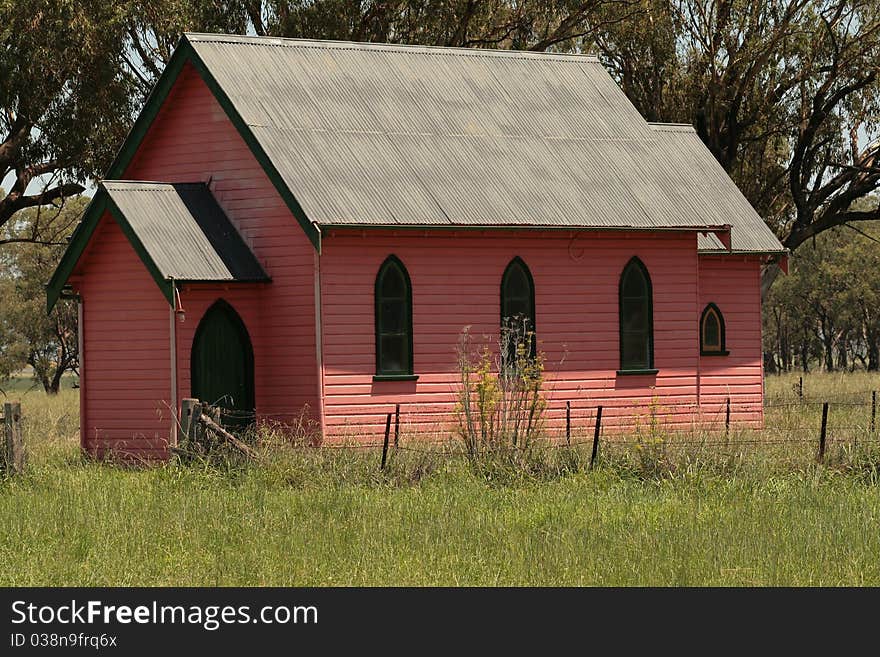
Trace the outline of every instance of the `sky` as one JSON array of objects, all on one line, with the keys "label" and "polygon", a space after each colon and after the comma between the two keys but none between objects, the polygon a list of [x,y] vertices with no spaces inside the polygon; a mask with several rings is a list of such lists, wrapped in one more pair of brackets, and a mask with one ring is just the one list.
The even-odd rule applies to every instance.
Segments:
[{"label": "sky", "polygon": [[[46,177],[44,176],[33,180],[28,186],[26,192],[28,194],[32,194],[39,193]],[[0,187],[4,190],[9,190],[13,184],[15,179],[14,174],[10,173],[4,178]],[[93,181],[88,181],[85,193],[88,196],[93,196],[96,189],[95,182]]]}]

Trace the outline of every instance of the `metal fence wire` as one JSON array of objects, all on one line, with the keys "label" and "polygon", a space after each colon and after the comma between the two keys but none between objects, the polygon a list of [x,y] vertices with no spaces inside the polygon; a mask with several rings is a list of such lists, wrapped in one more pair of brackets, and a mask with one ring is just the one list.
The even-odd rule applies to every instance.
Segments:
[{"label": "metal fence wire", "polygon": [[[820,397],[803,396],[802,385],[791,394],[766,398],[763,408],[753,402],[739,403],[729,397],[720,403],[713,426],[690,429],[658,427],[626,431],[618,426],[602,426],[602,407],[565,402],[565,431],[545,432],[542,438],[526,445],[500,444],[481,445],[480,450],[501,454],[518,452],[592,447],[594,460],[600,443],[608,447],[629,449],[655,446],[701,448],[773,447],[811,444],[816,447],[818,460],[822,460],[829,445],[880,445],[880,438],[877,434],[877,392],[872,390],[842,393]],[[385,415],[383,441],[320,442],[322,449],[343,450],[382,450],[382,469],[387,465],[389,449],[444,457],[468,453],[463,440],[451,434],[443,437],[408,434],[401,445],[401,417],[406,427],[407,405],[394,404]],[[249,423],[273,425],[283,429],[293,419],[303,431],[305,417],[302,410],[274,411],[263,416],[254,412],[217,408],[222,422],[239,427]],[[763,424],[760,428],[742,427],[731,421],[731,415],[756,412],[759,407],[763,409]],[[662,412],[657,417],[671,416],[677,408],[696,409],[695,403],[661,403]],[[301,441],[293,447],[307,449],[317,446],[319,441]],[[572,438],[575,431],[579,436],[593,434],[591,438]],[[836,411],[846,412],[845,418],[838,418]]]}]

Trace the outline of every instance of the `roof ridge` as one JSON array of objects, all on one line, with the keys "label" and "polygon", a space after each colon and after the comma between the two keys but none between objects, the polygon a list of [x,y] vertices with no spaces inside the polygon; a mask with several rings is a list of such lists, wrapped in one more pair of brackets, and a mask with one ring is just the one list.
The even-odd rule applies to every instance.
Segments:
[{"label": "roof ridge", "polygon": [[197,187],[201,186],[208,187],[206,183],[201,181],[183,182],[158,181],[152,180],[130,180],[110,179],[99,181],[99,185],[104,185],[109,184],[134,185],[146,187],[151,186],[184,187],[182,186],[193,187]]},{"label": "roof ridge", "polygon": [[659,132],[697,132],[693,124],[683,123],[646,122],[652,130]]},{"label": "roof ridge", "polygon": [[379,42],[367,42],[321,39],[312,39],[209,33],[184,32],[183,36],[190,42],[213,43],[234,43],[281,47],[347,50],[403,52],[418,52],[435,55],[486,57],[500,57],[512,59],[541,59],[550,58],[560,61],[569,61],[599,63],[599,58],[594,55],[582,53],[561,53],[541,51],[458,47]]}]

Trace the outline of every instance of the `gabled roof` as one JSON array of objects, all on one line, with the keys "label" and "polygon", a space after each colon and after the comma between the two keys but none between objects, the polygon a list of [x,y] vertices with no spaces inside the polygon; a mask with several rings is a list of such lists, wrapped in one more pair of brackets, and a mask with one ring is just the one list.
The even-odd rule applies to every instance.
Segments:
[{"label": "gabled roof", "polygon": [[164,183],[129,181],[104,181],[85,212],[83,220],[48,286],[48,307],[51,311],[105,212],[109,212],[118,223],[169,302],[174,303],[171,282],[261,282],[270,279],[204,183]]},{"label": "gabled roof", "polygon": [[[315,246],[320,247],[320,228],[338,226],[379,227],[481,227],[602,228],[633,230],[716,229],[734,225],[732,251],[780,252],[784,249],[717,164],[705,171],[711,153],[699,142],[673,128],[670,134],[646,123],[595,57],[578,55],[392,45],[186,33],[108,175],[121,176],[182,66],[189,61],[204,79]],[[707,237],[700,245],[713,250],[721,241]]]},{"label": "gabled roof", "polygon": [[704,213],[726,218],[731,226],[731,249],[727,248],[715,234],[699,234],[698,239],[698,249],[702,252],[727,253],[731,251],[745,253],[785,252],[784,248],[770,229],[701,140],[691,125],[649,123],[672,163],[671,167],[681,182],[681,188],[704,204]]}]

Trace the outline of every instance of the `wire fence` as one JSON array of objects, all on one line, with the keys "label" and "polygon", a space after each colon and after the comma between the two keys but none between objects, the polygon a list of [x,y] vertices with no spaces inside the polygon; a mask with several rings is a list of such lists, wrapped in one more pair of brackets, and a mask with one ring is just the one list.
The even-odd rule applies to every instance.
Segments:
[{"label": "wire fence", "polygon": [[[396,452],[445,457],[473,456],[479,454],[515,454],[553,450],[590,448],[590,466],[601,450],[629,450],[689,448],[722,450],[808,447],[815,450],[816,461],[822,462],[829,447],[880,447],[877,417],[877,390],[850,391],[812,397],[803,394],[802,383],[786,394],[765,397],[764,403],[734,397],[714,398],[704,407],[693,402],[650,401],[651,423],[633,426],[626,422],[647,408],[634,403],[627,405],[625,400],[609,400],[608,408],[594,401],[579,399],[576,405],[556,399],[555,426],[537,432],[537,438],[516,445],[503,435],[492,441],[468,441],[447,424],[445,430],[430,432],[411,430],[420,424],[417,404],[393,404],[376,410],[385,422],[381,440],[359,438],[376,432],[362,433],[354,439],[322,439],[307,409],[274,410],[267,414],[225,408],[187,398],[182,403],[199,405],[198,419],[202,427],[251,458],[259,456],[251,449],[255,445],[261,453],[276,446],[300,450],[381,450],[380,468],[385,470],[390,455]],[[24,470],[25,454],[22,438],[20,405],[7,403],[0,418],[0,426],[6,434],[0,453],[0,468],[15,473]],[[707,424],[664,424],[664,419],[702,415],[712,420]],[[191,439],[192,421],[184,430],[183,412],[178,425],[184,441]],[[181,452],[175,445],[171,452]],[[208,448],[216,442],[206,441]]]},{"label": "wire fence", "polygon": [[[480,450],[497,454],[548,450],[592,448],[594,461],[600,444],[605,449],[640,449],[660,443],[666,448],[765,448],[812,445],[816,450],[816,458],[821,461],[830,446],[880,445],[880,436],[877,432],[877,391],[871,390],[838,393],[812,397],[804,395],[802,383],[789,394],[767,397],[763,405],[731,398],[713,402],[714,415],[724,417],[723,424],[716,421],[709,426],[670,429],[665,426],[627,430],[625,424],[602,426],[602,405],[577,408],[573,415],[570,402],[565,405],[565,430],[545,431],[543,436],[524,445],[494,443],[481,445]],[[409,432],[401,436],[401,418],[407,419],[408,408],[397,403],[385,415],[383,440],[351,441],[342,442],[302,440],[292,446],[306,449],[319,445],[326,450],[382,450],[381,468],[386,467],[389,451],[439,456],[460,456],[468,452],[465,442],[451,431],[440,437]],[[271,413],[264,417],[253,412],[219,409],[221,422],[239,427],[251,423],[268,423],[282,429],[289,426],[287,418],[292,418],[295,428],[301,436],[306,436],[308,419],[302,410]],[[661,404],[662,417],[674,417],[678,412],[699,409],[698,404],[670,402]],[[731,417],[753,414],[762,410],[760,426],[743,426]],[[630,408],[618,406],[610,408],[619,413],[611,419],[620,422]]]}]

